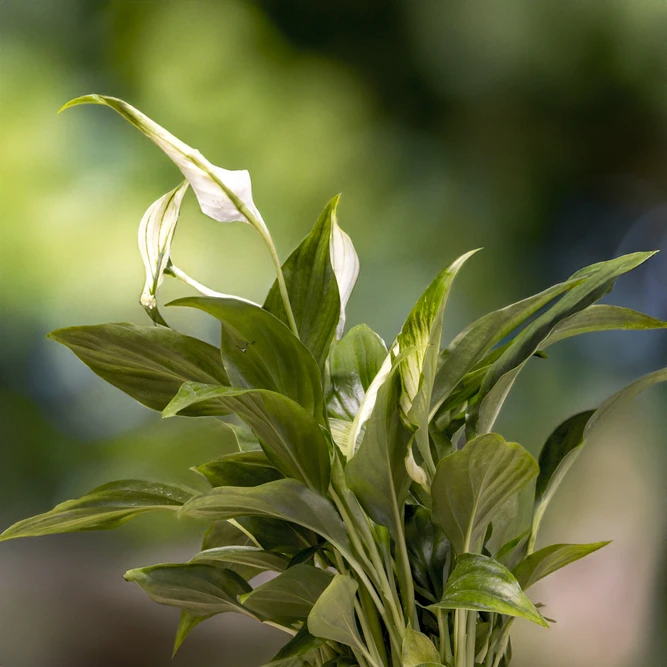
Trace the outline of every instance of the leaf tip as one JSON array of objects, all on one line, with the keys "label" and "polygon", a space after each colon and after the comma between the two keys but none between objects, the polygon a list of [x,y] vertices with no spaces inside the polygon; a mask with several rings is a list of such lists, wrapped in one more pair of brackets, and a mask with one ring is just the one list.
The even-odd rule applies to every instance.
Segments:
[{"label": "leaf tip", "polygon": [[96,94],[91,94],[87,95],[81,96],[72,99],[67,102],[59,109],[57,113],[60,113],[72,107],[84,104],[105,104],[104,96]]}]

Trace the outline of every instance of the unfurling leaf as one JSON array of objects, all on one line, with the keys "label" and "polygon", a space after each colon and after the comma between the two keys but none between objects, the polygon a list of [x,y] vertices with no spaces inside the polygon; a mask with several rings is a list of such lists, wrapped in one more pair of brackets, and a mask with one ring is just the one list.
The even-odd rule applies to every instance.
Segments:
[{"label": "unfurling leaf", "polygon": [[[336,276],[332,264],[332,238],[337,205],[339,197],[335,197],[328,204],[310,233],[293,252],[283,265],[282,269],[294,317],[301,341],[308,348],[322,371],[338,324],[341,311],[341,304]],[[289,321],[276,279],[264,303],[263,307],[289,327]]]},{"label": "unfurling leaf", "polygon": [[265,228],[262,218],[252,199],[250,175],[247,170],[229,170],[213,165],[198,151],[184,143],[132,106],[117,98],[94,94],[76,98],[65,104],[61,110],[83,104],[96,104],[108,106],[117,112],[158,146],[176,165],[190,184],[197,198],[203,213],[219,222],[245,222]]},{"label": "unfurling leaf", "polygon": [[123,480],[102,485],[78,499],[65,501],[48,512],[18,522],[0,534],[0,541],[26,537],[94,530],[107,530],[116,528],[136,516],[147,512],[165,510],[175,511],[193,497],[193,492],[183,488],[171,485],[134,480]]},{"label": "unfurling leaf", "polygon": [[344,644],[353,648],[363,648],[363,644],[357,628],[354,607],[354,602],[358,586],[357,582],[349,576],[338,574],[321,595],[309,614],[307,623],[309,632],[314,636]]},{"label": "unfurling leaf", "polygon": [[524,591],[531,586],[548,575],[596,551],[609,544],[611,542],[599,542],[590,544],[559,544],[546,547],[530,555],[515,567],[512,572]]},{"label": "unfurling leaf", "polygon": [[408,627],[405,632],[402,647],[402,667],[418,667],[421,665],[431,663],[439,664],[440,658],[438,651],[429,638],[425,635]]},{"label": "unfurling leaf", "polygon": [[321,377],[317,363],[306,347],[290,331],[284,324],[266,310],[252,304],[235,299],[203,297],[187,297],[170,303],[169,306],[184,306],[197,308],[212,315],[222,323],[222,358],[231,385],[237,388],[271,390],[294,400],[323,424],[324,414]]},{"label": "unfurling leaf", "polygon": [[181,204],[188,186],[188,181],[184,181],[181,185],[161,197],[148,208],[140,223],[138,235],[138,243],[146,274],[145,284],[140,299],[140,303],[154,322],[162,325],[166,324],[162,318],[157,307],[156,297],[158,289],[163,280],[164,274],[171,261],[171,246],[179,216]]},{"label": "unfurling leaf", "polygon": [[546,627],[548,624],[522,590],[517,580],[507,568],[491,558],[477,554],[466,553],[459,556],[447,583],[442,599],[438,603],[431,605],[428,609],[464,609],[474,611],[492,612],[505,615],[521,617]]},{"label": "unfurling leaf", "polygon": [[506,502],[539,473],[537,463],[531,455],[517,443],[506,442],[499,434],[486,434],[469,441],[464,448],[446,457],[440,462],[432,485],[433,507],[433,521],[443,528],[458,555],[468,551],[479,551],[488,526]]},{"label": "unfurling leaf", "polygon": [[334,209],[332,217],[331,261],[338,286],[340,301],[340,315],[335,336],[339,339],[343,336],[346,319],[346,307],[358,278],[360,267],[359,260],[352,241],[348,234],[339,227]]},{"label": "unfurling leaf", "polygon": [[[200,340],[181,334],[163,326],[148,326],[126,323],[70,327],[51,332],[48,337],[66,346],[97,375],[144,405],[155,410],[163,410],[175,396],[184,382],[201,382],[228,385],[228,379],[220,357],[220,350]],[[212,405],[213,411],[208,413],[198,408],[191,413],[186,410],[181,414],[228,414],[219,406]]]},{"label": "unfurling leaf", "polygon": [[184,384],[178,394],[162,414],[166,417],[173,416],[183,409],[198,403],[205,405],[216,401],[245,421],[252,429],[270,462],[286,476],[301,480],[314,490],[324,495],[328,488],[330,477],[329,449],[325,438],[317,422],[297,403],[278,393],[261,389],[239,390],[214,385]]},{"label": "unfurling leaf", "polygon": [[292,567],[241,597],[240,602],[250,610],[263,617],[286,626],[296,622],[305,621],[314,605],[323,592],[332,581],[333,575],[327,571],[308,565],[300,564]]}]

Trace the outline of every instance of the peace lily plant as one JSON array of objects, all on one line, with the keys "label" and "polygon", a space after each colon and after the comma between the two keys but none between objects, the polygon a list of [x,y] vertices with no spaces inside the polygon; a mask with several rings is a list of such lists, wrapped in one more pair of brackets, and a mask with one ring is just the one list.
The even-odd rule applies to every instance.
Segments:
[{"label": "peace lily plant", "polygon": [[[161,148],[182,172],[185,181],[151,205],[141,221],[138,240],[147,276],[140,300],[153,321],[150,325],[119,323],[58,329],[49,336],[70,348],[96,374],[163,416],[218,417],[236,436],[239,450],[193,468],[211,485],[203,492],[166,483],[132,480],[111,482],[6,529],[0,539],[114,528],[140,514],[163,510],[202,521],[202,549],[189,561],[131,569],[125,576],[157,602],[181,609],[174,651],[194,627],[214,615],[237,611],[283,631],[289,641],[267,665],[347,667],[508,667],[512,658],[511,630],[517,617],[547,627],[548,621],[527,594],[535,582],[608,544],[556,544],[535,550],[541,521],[564,476],[609,410],[667,377],[667,368],[642,377],[597,407],[575,415],[553,430],[536,460],[520,445],[506,440],[492,428],[515,379],[526,364],[558,341],[600,330],[665,328],[666,323],[627,308],[594,304],[611,290],[616,278],[645,262],[653,253],[635,253],[589,266],[552,288],[479,318],[441,349],[443,314],[454,278],[473,253],[457,259],[434,279],[412,309],[395,340],[389,346],[364,323],[344,333],[345,308],[360,268],[351,240],[336,222],[337,197],[329,202],[310,233],[281,266],[269,230],[253,201],[249,172],[221,169],[124,101],[92,94],[65,105],[102,104],[112,108]],[[181,203],[191,187],[203,212],[216,221],[249,223],[267,246],[277,277],[262,306],[203,286],[172,263],[171,248]],[[220,348],[171,329],[158,309],[156,296],[165,275],[183,280],[200,293],[167,305],[201,309],[221,322]]]}]

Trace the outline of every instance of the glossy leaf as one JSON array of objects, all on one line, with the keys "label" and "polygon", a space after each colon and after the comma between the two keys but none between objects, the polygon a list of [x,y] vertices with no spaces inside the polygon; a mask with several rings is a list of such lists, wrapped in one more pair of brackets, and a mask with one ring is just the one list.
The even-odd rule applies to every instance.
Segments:
[{"label": "glossy leaf", "polygon": [[536,483],[535,504],[532,529],[532,543],[534,541],[544,514],[557,489],[593,431],[610,411],[630,401],[643,391],[658,383],[667,381],[667,369],[661,369],[640,378],[613,395],[601,404],[597,410],[583,412],[568,419],[551,434],[544,446],[539,456],[540,472]]},{"label": "glossy leaf", "polygon": [[211,520],[217,520],[248,516],[270,517],[296,523],[318,533],[342,551],[349,552],[349,541],[344,525],[330,501],[309,489],[302,483],[292,479],[285,479],[250,488],[234,487],[220,487],[198,496],[185,504],[181,511],[185,515]]},{"label": "glossy leaf", "polygon": [[307,624],[304,624],[297,634],[276,654],[270,662],[263,667],[289,667],[292,663],[289,661],[302,657],[307,657],[317,649],[325,642],[320,638],[315,637],[308,632]]},{"label": "glossy leaf", "polygon": [[262,485],[261,484],[283,478],[282,474],[276,469],[263,451],[247,451],[245,452],[236,452],[225,455],[213,461],[196,466],[192,469],[205,477],[212,487],[223,486],[241,486],[245,487]]},{"label": "glossy leaf", "polygon": [[[220,350],[197,339],[181,334],[163,326],[146,326],[127,323],[115,323],[99,325],[70,327],[51,332],[48,337],[66,346],[94,372],[108,382],[144,405],[155,410],[163,410],[177,393],[183,382],[193,381],[228,385],[228,379],[220,357]],[[201,407],[183,414],[207,414]],[[226,414],[220,407],[213,404],[213,414]]]},{"label": "glossy leaf", "polygon": [[399,368],[403,386],[401,405],[404,412],[417,429],[416,441],[422,457],[427,464],[428,472],[431,477],[435,468],[430,450],[428,432],[429,415],[433,386],[436,374],[442,334],[443,317],[449,293],[455,277],[467,259],[478,251],[471,251],[458,259],[436,277],[419,299],[408,316],[397,339],[399,352],[409,349],[413,350],[402,361]]},{"label": "glossy leaf", "polygon": [[362,443],[355,455],[348,462],[346,468],[346,477],[348,485],[366,512],[375,522],[388,528],[395,538],[402,533],[403,508],[411,481],[406,469],[405,461],[407,454],[410,435],[401,418],[399,403],[400,397],[400,379],[397,372],[392,372],[379,390],[373,412],[368,422]]},{"label": "glossy leaf", "polygon": [[435,601],[441,598],[448,565],[451,559],[451,550],[449,542],[441,528],[435,525],[431,519],[431,512],[423,507],[409,505],[406,509],[405,536],[413,578],[416,584]]},{"label": "glossy leaf", "polygon": [[635,253],[587,267],[573,275],[572,279],[581,279],[580,283],[564,294],[554,306],[538,317],[517,335],[505,351],[491,366],[485,377],[480,390],[478,401],[469,419],[469,429],[478,433],[489,432],[518,374],[530,358],[539,348],[541,344],[560,323],[590,306],[611,290],[616,278],[640,265],[655,253]]},{"label": "glossy leaf", "polygon": [[309,632],[314,636],[333,641],[355,648],[363,647],[363,643],[359,634],[357,627],[354,608],[354,602],[358,585],[356,581],[347,575],[337,574],[315,604],[308,617],[307,624]]},{"label": "glossy leaf", "polygon": [[330,417],[351,422],[357,414],[367,390],[380,369],[387,355],[387,350],[383,340],[365,324],[360,324],[351,329],[341,340],[333,344],[329,358],[330,385],[327,394],[327,406]]},{"label": "glossy leaf", "polygon": [[[326,359],[340,319],[341,307],[337,281],[331,259],[332,245],[332,234],[339,196],[329,202],[310,233],[294,251],[283,265],[282,269],[300,340],[308,348],[323,371]],[[277,281],[275,281],[264,303],[264,308],[289,327],[289,322],[284,306]]]},{"label": "glossy leaf", "polygon": [[184,143],[132,106],[117,98],[94,94],[76,98],[64,105],[61,111],[70,107],[83,104],[98,104],[110,107],[157,145],[176,165],[190,184],[197,198],[203,213],[219,222],[232,222],[237,221],[251,223],[256,222],[264,229],[266,228],[261,216],[252,199],[251,183],[248,170],[229,170],[213,165],[197,150]]},{"label": "glossy leaf", "polygon": [[289,558],[279,553],[264,550],[253,546],[247,546],[224,546],[207,549],[200,552],[192,558],[190,562],[214,564],[219,563],[249,566],[260,571],[270,570],[277,572],[285,571],[289,562]]},{"label": "glossy leaf", "polygon": [[561,322],[544,341],[540,347],[542,349],[571,337],[587,333],[617,330],[650,330],[667,328],[667,323],[640,312],[627,308],[607,304],[591,306],[567,319]]},{"label": "glossy leaf", "polygon": [[309,565],[301,564],[289,568],[276,577],[257,587],[253,591],[242,596],[240,600],[243,605],[261,616],[287,626],[300,621],[305,621],[313,606],[323,592],[332,581],[333,575],[326,571]]},{"label": "glossy leaf", "polygon": [[193,492],[183,488],[171,485],[134,480],[123,480],[102,485],[78,499],[65,501],[48,512],[20,521],[7,529],[0,536],[0,541],[24,537],[94,530],[106,530],[116,528],[134,517],[147,512],[166,510],[176,511],[193,496]]},{"label": "glossy leaf", "polygon": [[165,410],[162,416],[169,417],[179,413],[183,409],[201,402],[205,405],[214,401],[237,415],[250,426],[271,463],[286,476],[301,480],[314,490],[325,495],[329,485],[330,473],[329,448],[319,425],[307,412],[292,400],[276,392],[263,390],[238,390],[213,385],[189,384],[183,384],[178,394]]},{"label": "glossy leaf", "polygon": [[523,590],[527,590],[531,586],[548,575],[600,549],[610,543],[609,541],[589,544],[557,544],[546,547],[530,555],[515,567],[512,572]]},{"label": "glossy leaf", "polygon": [[579,280],[571,280],[554,286],[538,294],[490,313],[472,323],[458,335],[440,355],[440,363],[434,383],[431,410],[432,417],[456,386],[494,346],[547,304],[580,282]]},{"label": "glossy leaf", "polygon": [[161,197],[151,205],[144,215],[140,223],[138,235],[138,243],[146,275],[145,284],[140,299],[141,304],[155,323],[165,325],[157,307],[156,297],[158,289],[163,280],[164,273],[171,261],[171,247],[180,211],[181,204],[189,183],[185,180],[181,185]]},{"label": "glossy leaf", "polygon": [[478,551],[489,524],[508,500],[538,474],[538,466],[532,456],[518,444],[506,442],[499,434],[489,434],[473,439],[462,449],[446,457],[440,462],[432,485],[433,507],[433,521],[443,528],[458,555],[468,551]]},{"label": "glossy leaf", "polygon": [[230,612],[236,612],[254,616],[252,612],[244,608],[238,601],[239,597],[251,590],[250,586],[235,573],[228,569],[206,564],[160,564],[157,565],[129,570],[124,576],[127,581],[136,583],[157,603],[180,608],[195,616],[202,616]]},{"label": "glossy leaf", "polygon": [[223,362],[229,378],[229,383],[236,388],[249,389],[265,389],[279,393],[293,400],[322,423],[323,417],[322,383],[317,363],[306,347],[291,332],[285,325],[267,311],[249,303],[231,298],[219,299],[208,297],[187,297],[170,303],[169,306],[186,306],[201,309],[222,322],[222,352]]},{"label": "glossy leaf", "polygon": [[402,667],[418,667],[421,665],[431,663],[439,664],[440,658],[438,651],[429,638],[425,635],[408,627],[405,632],[402,647]]},{"label": "glossy leaf", "polygon": [[438,603],[431,605],[428,609],[462,609],[495,613],[524,618],[547,628],[547,623],[522,590],[518,582],[509,570],[491,558],[477,554],[464,553],[457,558],[455,566],[450,576],[442,598]]}]

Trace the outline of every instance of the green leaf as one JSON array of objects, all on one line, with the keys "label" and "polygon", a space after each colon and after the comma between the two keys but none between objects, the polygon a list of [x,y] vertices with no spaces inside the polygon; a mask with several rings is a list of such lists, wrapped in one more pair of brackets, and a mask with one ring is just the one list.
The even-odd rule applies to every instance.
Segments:
[{"label": "green leaf", "polygon": [[181,611],[181,615],[175,638],[172,654],[172,658],[174,657],[191,631],[200,623],[214,615],[196,616],[185,611]]},{"label": "green leaf", "polygon": [[250,389],[264,389],[276,392],[293,400],[300,405],[318,421],[323,424],[323,402],[321,377],[317,363],[306,347],[291,332],[285,325],[267,311],[250,303],[231,298],[187,297],[170,303],[169,306],[184,306],[197,308],[212,315],[222,322],[222,357],[231,385],[237,388]]},{"label": "green leaf", "polygon": [[163,412],[163,417],[171,417],[182,410],[200,402],[207,404],[215,401],[236,414],[250,426],[271,463],[286,476],[301,480],[314,490],[326,495],[330,478],[330,462],[329,447],[319,425],[305,410],[292,400],[276,392],[264,390],[238,390],[220,386],[185,383],[178,394]]},{"label": "green leaf", "polygon": [[189,182],[198,200],[201,209],[204,214],[219,222],[250,222],[248,214],[254,217],[265,230],[261,216],[252,199],[251,184],[249,173],[244,170],[227,170],[212,164],[198,151],[185,144],[135,108],[120,99],[95,94],[74,98],[63,106],[61,111],[71,107],[83,104],[98,104],[110,107],[157,145],[174,163]]},{"label": "green leaf", "polygon": [[279,553],[264,550],[254,546],[236,546],[230,545],[206,549],[197,554],[191,559],[191,563],[202,563],[215,564],[219,563],[249,566],[257,570],[254,574],[268,570],[278,572],[282,572],[286,569],[290,558]]},{"label": "green leaf", "polygon": [[289,667],[291,660],[302,657],[307,657],[324,644],[323,639],[312,636],[308,631],[306,623],[304,624],[297,634],[263,667]]},{"label": "green leaf", "polygon": [[356,581],[347,575],[337,574],[313,607],[308,617],[307,624],[309,632],[314,636],[333,641],[358,649],[364,646],[358,631],[355,617],[354,602],[358,585]]},{"label": "green leaf", "polygon": [[438,651],[429,638],[425,635],[408,627],[405,632],[402,647],[402,667],[418,667],[423,664],[434,663],[439,665],[440,657]]},{"label": "green leaf", "polygon": [[536,485],[535,500],[531,538],[533,544],[537,535],[541,521],[547,508],[560,484],[595,429],[612,410],[630,401],[643,391],[657,383],[667,381],[667,367],[646,375],[633,382],[603,402],[597,410],[583,412],[570,418],[564,422],[550,435],[541,451],[539,458],[540,470]]},{"label": "green leaf", "polygon": [[571,279],[581,279],[581,283],[571,289],[552,307],[538,317],[517,335],[502,354],[491,366],[485,377],[479,392],[479,398],[469,418],[469,428],[471,432],[484,433],[489,432],[516,378],[523,367],[553,330],[557,326],[566,319],[584,310],[610,291],[616,278],[640,265],[655,253],[635,253],[587,267],[573,275]]},{"label": "green leaf", "polygon": [[399,405],[400,395],[400,379],[394,368],[379,391],[372,414],[368,422],[362,443],[355,455],[348,462],[346,468],[346,478],[349,487],[357,497],[365,511],[375,522],[388,528],[395,539],[402,533],[403,508],[411,481],[407,473],[405,461],[407,454],[410,435],[401,418]]},{"label": "green leaf", "polygon": [[627,308],[606,304],[604,305],[593,305],[561,322],[543,342],[539,349],[545,349],[551,345],[571,337],[587,333],[616,330],[650,330],[667,328],[667,323],[637,311]]},{"label": "green leaf", "polygon": [[261,616],[287,626],[293,623],[306,620],[313,606],[323,592],[331,582],[333,576],[327,571],[308,565],[300,564],[292,567],[241,597],[240,602],[247,608]]},{"label": "green leaf", "polygon": [[[253,536],[245,531],[242,527],[235,522],[229,521],[219,521],[212,524],[206,532],[202,541],[201,551],[213,550],[222,547],[252,547],[259,548],[258,543]],[[235,572],[245,580],[249,580],[258,574],[258,568],[236,563],[226,562],[228,563],[218,562],[217,565],[221,567],[226,567]]]},{"label": "green leaf", "polygon": [[290,555],[296,555],[317,542],[317,536],[311,531],[294,523],[288,521],[262,516],[244,516],[233,520],[253,537],[254,541],[266,550],[271,550]]},{"label": "green leaf", "polygon": [[515,567],[512,572],[523,590],[527,590],[531,586],[548,575],[600,549],[610,543],[609,541],[587,544],[557,544],[546,547],[530,555]]},{"label": "green leaf", "polygon": [[[310,233],[294,251],[283,265],[282,269],[292,309],[301,341],[309,349],[323,372],[331,341],[334,337],[340,316],[341,308],[337,282],[331,260],[331,250],[332,228],[335,219],[339,196],[329,202]],[[289,322],[284,306],[277,280],[271,288],[263,307],[289,327]]]},{"label": "green leaf", "polygon": [[[197,339],[181,334],[163,326],[146,326],[127,323],[113,323],[100,325],[72,327],[53,331],[48,337],[68,347],[94,372],[108,382],[144,405],[155,410],[163,410],[177,393],[184,381],[195,381],[228,385],[229,381],[220,357],[220,350]],[[198,408],[183,414],[208,414]],[[212,414],[224,414],[220,407],[212,405],[218,409]]]},{"label": "green leaf", "polygon": [[302,483],[292,479],[285,479],[250,488],[232,487],[221,487],[195,497],[183,506],[181,513],[211,521],[246,516],[255,516],[270,517],[290,521],[310,529],[323,537],[342,552],[349,553],[350,547],[345,526],[330,501],[309,489]]},{"label": "green leaf", "polygon": [[78,499],[64,501],[48,512],[20,521],[7,529],[0,536],[0,541],[24,537],[36,536],[93,530],[107,530],[116,528],[135,516],[148,512],[160,510],[177,510],[193,496],[193,492],[183,488],[171,485],[134,480],[122,480],[103,485]]},{"label": "green leaf", "polygon": [[580,280],[571,280],[552,287],[538,294],[490,313],[472,323],[458,335],[440,355],[441,364],[437,372],[434,384],[431,409],[431,416],[435,414],[456,386],[494,346],[547,304],[564,292],[579,284]]},{"label": "green leaf", "polygon": [[138,240],[139,248],[144,265],[146,276],[145,284],[140,299],[141,304],[153,321],[157,324],[166,325],[159,312],[156,301],[157,291],[163,280],[164,272],[170,264],[171,247],[180,211],[181,204],[189,183],[185,180],[181,185],[164,195],[151,205],[144,215],[139,226]]},{"label": "green leaf", "polygon": [[160,564],[157,565],[129,570],[124,576],[127,581],[136,583],[157,603],[180,608],[195,616],[208,616],[221,613],[236,612],[255,617],[253,613],[243,607],[238,601],[239,597],[252,589],[244,580],[231,570],[207,564]]},{"label": "green leaf", "polygon": [[477,554],[464,553],[458,557],[453,571],[450,576],[442,598],[438,603],[431,605],[428,609],[462,609],[495,613],[524,618],[548,628],[547,623],[522,590],[517,580],[507,568],[491,558]]},{"label": "green leaf", "polygon": [[424,592],[428,592],[434,601],[440,599],[446,577],[446,569],[451,556],[450,544],[442,530],[432,522],[430,511],[421,506],[406,506],[405,536],[413,578],[415,582]]},{"label": "green leaf", "polygon": [[440,273],[421,296],[408,316],[397,339],[400,351],[411,349],[411,353],[404,358],[399,367],[403,386],[401,401],[403,411],[417,428],[416,441],[430,478],[435,473],[435,467],[429,445],[428,426],[433,386],[435,379],[441,342],[444,312],[453,281],[462,265],[478,250],[474,250],[463,255]]},{"label": "green leaf", "polygon": [[457,554],[479,550],[488,526],[507,501],[540,472],[536,462],[530,454],[518,444],[506,442],[499,434],[486,434],[469,441],[464,448],[446,457],[440,462],[432,485],[433,507],[433,521],[442,527],[450,540]]},{"label": "green leaf", "polygon": [[353,420],[358,412],[365,394],[373,379],[379,371],[387,355],[387,349],[382,339],[365,324],[360,324],[351,329],[340,341],[333,344],[329,358],[330,385],[327,394],[327,404],[330,417],[348,422]]},{"label": "green leaf", "polygon": [[282,474],[275,468],[263,451],[242,451],[225,455],[213,461],[193,467],[193,469],[205,477],[212,487],[225,486],[240,486],[244,487],[257,486],[267,482],[283,478]]}]

